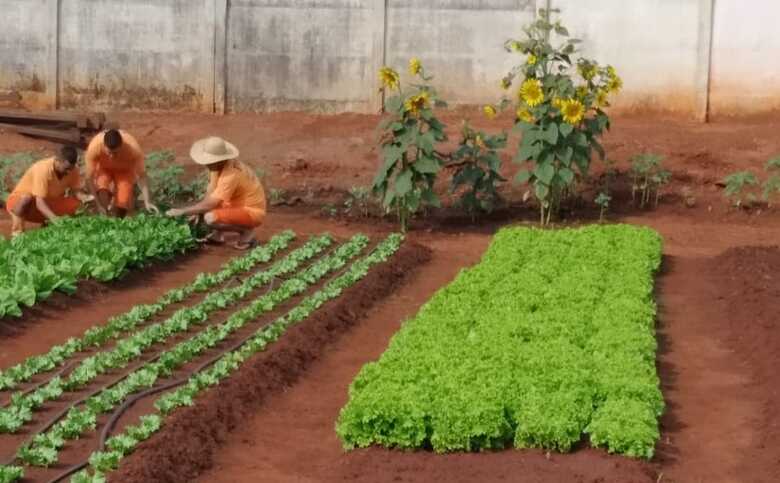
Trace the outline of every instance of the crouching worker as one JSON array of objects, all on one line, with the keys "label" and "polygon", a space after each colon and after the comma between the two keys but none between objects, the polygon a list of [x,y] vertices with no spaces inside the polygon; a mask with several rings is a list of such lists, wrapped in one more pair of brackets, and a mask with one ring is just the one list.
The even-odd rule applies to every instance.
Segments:
[{"label": "crouching worker", "polygon": [[207,237],[206,241],[224,243],[224,232],[235,232],[239,235],[235,247],[239,249],[246,249],[256,245],[254,229],[262,224],[266,214],[266,200],[264,190],[261,183],[253,171],[237,159],[239,152],[235,146],[218,137],[211,137],[196,142],[191,149],[190,155],[194,162],[209,169],[209,184],[205,198],[194,206],[178,209],[171,209],[166,213],[170,216],[202,215],[203,220],[212,231]]},{"label": "crouching worker", "polygon": [[87,184],[96,201],[97,207],[102,214],[109,214],[109,208],[113,206],[112,213],[119,217],[123,217],[133,212],[135,205],[134,186],[138,183],[146,210],[157,213],[159,209],[151,203],[145,167],[144,155],[136,139],[127,132],[118,130],[108,130],[97,135],[92,139],[85,153]]},{"label": "crouching worker", "polygon": [[[76,212],[80,205],[79,199],[75,197],[81,186],[79,171],[77,166],[78,158],[78,152],[74,147],[64,146],[57,156],[37,161],[28,169],[8,198],[6,204],[6,208],[12,218],[12,237],[24,232],[25,222],[44,223],[55,221],[58,217],[72,215]],[[71,191],[71,196],[66,196],[67,191]]]}]

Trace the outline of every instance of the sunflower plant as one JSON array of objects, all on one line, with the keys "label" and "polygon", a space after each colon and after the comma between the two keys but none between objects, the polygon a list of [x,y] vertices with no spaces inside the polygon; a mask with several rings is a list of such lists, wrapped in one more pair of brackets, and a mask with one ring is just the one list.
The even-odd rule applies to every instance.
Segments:
[{"label": "sunflower plant", "polygon": [[451,186],[452,193],[461,190],[460,204],[474,219],[478,213],[490,213],[501,199],[500,195],[497,189],[499,183],[506,181],[500,174],[501,160],[498,151],[506,147],[507,133],[502,133],[491,136],[481,131],[475,130],[465,121],[462,128],[462,136],[458,149],[451,155],[452,161],[448,166],[454,168]]},{"label": "sunflower plant", "polygon": [[[510,39],[505,44],[505,50],[523,56],[523,62],[513,68],[501,81],[501,87],[509,94],[515,88],[513,95],[505,95],[498,104],[498,109],[505,109],[511,106],[515,109],[515,128],[523,133],[514,161],[526,166],[516,176],[516,182],[531,184],[534,197],[539,201],[541,224],[547,224],[560,212],[561,201],[573,193],[577,182],[588,175],[593,150],[603,159],[605,154],[598,138],[610,127],[610,120],[604,109],[609,106],[609,96],[618,92],[622,87],[622,80],[612,66],[601,66],[596,61],[576,56],[579,40],[570,38],[567,29],[558,21],[552,22],[550,15],[558,10],[540,9],[538,19],[524,29],[524,38],[520,40]],[[554,45],[550,39],[553,33],[563,40],[560,45]],[[491,106],[485,106],[486,113]]]},{"label": "sunflower plant", "polygon": [[379,198],[387,212],[395,211],[398,215],[402,230],[406,231],[410,218],[424,205],[439,207],[440,201],[433,189],[437,175],[442,166],[444,159],[436,149],[437,144],[445,140],[445,125],[436,118],[433,108],[446,106],[430,83],[433,77],[427,76],[419,59],[414,58],[409,61],[408,70],[414,81],[408,88],[403,88],[398,71],[386,66],[379,70],[379,78],[385,97],[384,109],[387,117],[378,125],[381,132],[380,143],[383,159],[373,182],[372,191]]}]

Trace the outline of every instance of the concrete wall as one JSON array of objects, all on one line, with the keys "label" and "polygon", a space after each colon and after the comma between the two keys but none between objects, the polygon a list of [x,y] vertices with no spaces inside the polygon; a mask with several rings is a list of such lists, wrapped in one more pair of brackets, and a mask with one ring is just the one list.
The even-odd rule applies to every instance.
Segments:
[{"label": "concrete wall", "polygon": [[710,98],[710,110],[715,116],[730,115],[741,112],[768,112],[780,110],[780,30],[777,23],[780,18],[780,2],[772,0],[756,0],[749,2],[742,0],[717,0],[715,9]]},{"label": "concrete wall", "polygon": [[230,3],[227,33],[227,89],[228,109],[235,111],[266,111],[300,109],[319,111],[369,110],[377,100],[374,94],[375,73],[380,67],[384,1],[370,0],[237,0]]},{"label": "concrete wall", "polygon": [[214,0],[60,0],[59,70],[60,80],[60,106],[68,108],[86,105],[97,109],[109,107],[119,108],[212,110],[214,85]]},{"label": "concrete wall", "polygon": [[571,34],[582,40],[582,56],[596,60],[600,63],[614,65],[624,81],[624,90],[615,100],[614,107],[619,110],[672,112],[682,114],[700,113],[706,106],[706,80],[708,75],[706,57],[709,53],[709,10],[712,0],[647,0],[618,3],[614,0],[552,0],[552,6],[561,10],[562,17]]},{"label": "concrete wall", "polygon": [[25,105],[35,108],[45,108],[53,106],[56,87],[56,78],[52,78],[52,61],[56,62],[56,2],[53,11],[51,0],[0,0],[0,107],[16,108]]},{"label": "concrete wall", "polygon": [[361,0],[0,0],[0,107],[124,109],[183,109],[209,112],[291,110],[376,112],[380,105],[375,72],[386,63],[405,72],[409,57],[418,56],[436,78],[435,84],[452,104],[477,104],[499,98],[498,81],[518,58],[502,50],[506,39],[519,36],[538,8],[549,6],[561,9],[563,20],[574,36],[583,39],[584,55],[615,66],[625,79],[625,88],[614,104],[614,111],[661,111],[704,120],[708,112],[719,115],[773,111],[780,108],[780,59],[775,55],[780,47],[780,31],[773,25],[780,14],[780,2],[725,0]]},{"label": "concrete wall", "polygon": [[413,57],[420,58],[428,72],[436,77],[434,82],[442,96],[453,103],[470,104],[494,102],[501,94],[499,81],[519,59],[507,53],[503,48],[504,42],[513,35],[519,35],[521,27],[534,20],[537,4],[542,7],[544,2],[529,0],[388,0],[386,57],[387,63],[405,72],[408,60]]}]

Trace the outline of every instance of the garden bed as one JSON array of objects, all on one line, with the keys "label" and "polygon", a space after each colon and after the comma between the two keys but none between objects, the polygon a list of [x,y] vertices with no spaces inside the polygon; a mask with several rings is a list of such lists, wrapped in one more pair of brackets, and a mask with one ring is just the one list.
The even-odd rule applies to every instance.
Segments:
[{"label": "garden bed", "polygon": [[587,434],[592,445],[634,457],[651,458],[659,435],[657,420],[664,407],[655,368],[655,305],[652,299],[654,271],[660,266],[661,240],[653,231],[627,226],[594,227],[548,231],[507,227],[497,234],[480,264],[461,273],[455,281],[438,292],[413,319],[407,322],[378,361],[365,366],[350,387],[350,400],[341,413],[336,429],[347,449],[377,445],[401,449],[430,448],[437,452],[536,447],[567,452]]},{"label": "garden bed", "polygon": [[[167,414],[181,406],[191,405],[195,396],[233,373],[245,359],[271,345],[291,327],[305,320],[323,305],[360,280],[397,250],[402,239],[394,235],[375,241],[358,234],[340,244],[327,234],[312,237],[304,243],[294,243],[294,234],[288,230],[273,237],[267,244],[229,261],[217,272],[199,275],[191,282],[162,294],[156,301],[136,306],[44,353],[29,358],[3,371],[0,379],[8,394],[0,411],[0,450],[5,466],[0,468],[3,481],[12,481],[22,471],[35,481],[69,476],[88,466],[91,472],[78,475],[75,481],[89,481],[116,466],[123,455],[131,453],[135,445],[158,430]],[[125,412],[137,404],[148,413],[134,430],[126,429]],[[134,437],[120,435],[105,441],[118,427]],[[145,408],[141,401],[151,398],[155,406]],[[195,296],[199,292],[207,294],[202,298]]]}]

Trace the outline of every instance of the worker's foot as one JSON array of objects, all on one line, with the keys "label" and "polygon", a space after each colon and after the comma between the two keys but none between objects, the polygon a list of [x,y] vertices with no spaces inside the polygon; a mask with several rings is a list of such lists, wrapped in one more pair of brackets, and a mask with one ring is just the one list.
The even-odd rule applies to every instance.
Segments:
[{"label": "worker's foot", "polygon": [[254,234],[253,230],[247,230],[246,232],[241,234],[239,238],[233,246],[240,250],[246,250],[257,246],[257,241]]},{"label": "worker's foot", "polygon": [[24,230],[24,220],[20,217],[12,213],[11,215],[12,221],[11,237],[12,239],[16,237],[21,234]]},{"label": "worker's foot", "polygon": [[256,239],[252,239],[246,242],[240,241],[236,241],[234,245],[233,246],[237,249],[242,250],[246,250],[254,248],[258,245],[258,243]]},{"label": "worker's foot", "polygon": [[204,237],[197,240],[200,243],[205,243],[219,245],[223,244],[225,241],[222,232],[212,231]]}]

